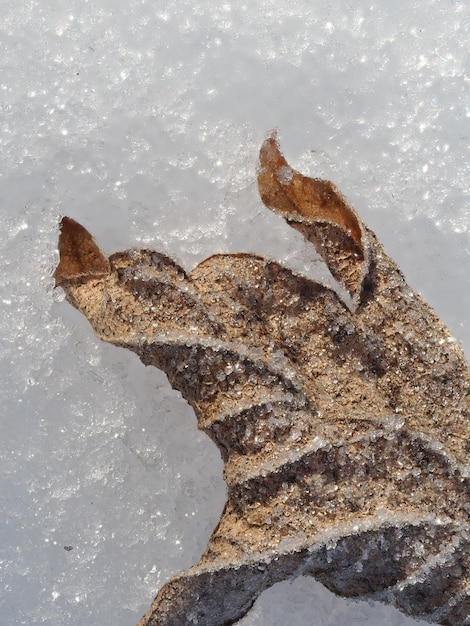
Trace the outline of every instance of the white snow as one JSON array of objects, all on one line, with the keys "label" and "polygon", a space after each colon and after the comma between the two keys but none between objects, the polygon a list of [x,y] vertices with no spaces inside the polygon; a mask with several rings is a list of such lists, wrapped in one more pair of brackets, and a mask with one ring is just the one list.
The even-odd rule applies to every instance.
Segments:
[{"label": "white snow", "polygon": [[[87,322],[53,288],[59,214],[67,214],[87,226],[105,252],[145,245],[169,254],[189,268],[213,252],[250,251],[306,265],[315,259],[296,234],[260,204],[255,183],[257,152],[266,133],[276,127],[289,164],[312,176],[331,178],[375,231],[416,289],[433,305],[470,355],[469,57],[468,52],[469,4],[458,0],[325,2],[314,0],[248,2],[113,0],[3,0],[0,27],[0,97],[1,299],[0,613],[3,624],[97,625],[132,626],[147,608],[155,592],[170,575],[197,562],[225,502],[222,464],[215,446],[197,430],[194,415],[159,371],[144,368],[134,355],[98,342]],[[243,622],[243,626],[384,624],[402,626],[418,623],[387,607],[336,598],[313,580],[301,578],[266,591]]]}]

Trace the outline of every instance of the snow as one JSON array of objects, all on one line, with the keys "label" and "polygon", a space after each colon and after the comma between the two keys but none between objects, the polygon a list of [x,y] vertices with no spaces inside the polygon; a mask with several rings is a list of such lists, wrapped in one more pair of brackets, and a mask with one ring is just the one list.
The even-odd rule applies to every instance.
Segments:
[{"label": "snow", "polygon": [[[215,446],[197,430],[194,415],[160,372],[143,367],[134,355],[98,342],[86,321],[53,288],[59,215],[66,214],[85,224],[105,252],[144,246],[169,254],[189,268],[213,252],[251,251],[304,267],[316,260],[295,233],[260,203],[255,185],[257,152],[268,131],[279,127],[281,144],[289,164],[312,176],[331,178],[377,234],[412,284],[437,310],[469,355],[470,343],[469,73],[468,34],[470,7],[459,0],[393,3],[386,0],[355,3],[273,0],[258,3],[197,1],[79,0],[3,0],[0,28],[1,195],[1,369],[0,612],[4,624],[133,625],[147,608],[154,594],[168,577],[198,561],[224,504],[222,464]],[[313,580],[300,578],[268,590],[242,622],[243,626],[382,624],[402,626],[419,623],[388,607],[336,598]]]}]

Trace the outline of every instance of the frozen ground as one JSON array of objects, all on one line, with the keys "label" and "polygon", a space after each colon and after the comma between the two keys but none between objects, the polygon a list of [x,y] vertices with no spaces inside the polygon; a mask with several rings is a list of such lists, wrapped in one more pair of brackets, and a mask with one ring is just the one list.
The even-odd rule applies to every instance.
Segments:
[{"label": "frozen ground", "polygon": [[[59,214],[68,214],[86,225],[106,252],[132,246],[146,246],[165,251],[188,267],[215,251],[255,251],[297,264],[312,261],[292,231],[260,205],[255,186],[256,153],[267,131],[278,126],[287,159],[303,172],[332,178],[378,235],[411,282],[437,310],[470,355],[469,53],[469,4],[459,0],[326,2],[315,0],[247,2],[112,0],[2,0],[0,30],[1,284],[0,613],[3,624],[98,625],[133,626],[167,577],[197,561],[225,501],[220,462],[215,446],[196,430],[195,417],[159,372],[144,368],[133,355],[97,342],[88,325],[53,289]],[[390,608],[337,599],[309,578],[266,591],[242,626],[412,625],[416,623]]]}]

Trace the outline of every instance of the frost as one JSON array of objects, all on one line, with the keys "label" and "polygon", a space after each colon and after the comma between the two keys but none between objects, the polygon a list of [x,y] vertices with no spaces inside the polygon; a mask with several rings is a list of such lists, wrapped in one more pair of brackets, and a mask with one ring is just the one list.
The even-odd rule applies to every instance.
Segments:
[{"label": "frost", "polygon": [[[335,180],[376,231],[389,254],[399,261],[409,283],[431,302],[468,352],[470,300],[468,254],[468,145],[463,124],[470,116],[465,90],[468,11],[466,3],[412,3],[396,6],[385,0],[361,6],[319,2],[293,3],[232,3],[230,12],[215,3],[181,2],[146,3],[129,0],[121,13],[110,0],[91,3],[3,3],[1,30],[2,168],[0,179],[2,226],[2,307],[2,447],[1,451],[2,623],[109,624],[131,626],[170,573],[183,569],[202,552],[222,510],[226,490],[218,451],[211,440],[195,428],[195,414],[159,371],[141,366],[136,356],[100,343],[91,335],[88,322],[63,303],[64,293],[50,278],[57,263],[57,223],[60,215],[69,214],[95,233],[105,253],[131,245],[157,249],[177,259],[188,271],[214,251],[260,253],[283,265],[295,258],[295,271],[325,281],[327,272],[298,233],[286,228],[282,219],[262,209],[252,177],[259,144],[267,129],[281,125],[287,154],[312,176]],[[271,626],[323,624],[416,624],[390,607],[338,598],[310,577],[276,585],[259,598],[243,625]],[[89,542],[89,524],[98,518],[114,536],[98,545]],[[109,467],[108,485],[92,481],[90,469],[104,464]],[[58,545],[43,542],[43,527],[52,519]],[[415,60],[423,53],[428,64],[417,71]],[[183,487],[190,479],[195,484],[190,497]],[[87,361],[91,355],[96,362],[93,378]],[[434,164],[424,175],[418,167],[424,163]],[[248,383],[256,385],[257,375],[249,370]],[[50,483],[62,497],[52,499]],[[345,432],[355,428],[351,422],[341,425]]]}]

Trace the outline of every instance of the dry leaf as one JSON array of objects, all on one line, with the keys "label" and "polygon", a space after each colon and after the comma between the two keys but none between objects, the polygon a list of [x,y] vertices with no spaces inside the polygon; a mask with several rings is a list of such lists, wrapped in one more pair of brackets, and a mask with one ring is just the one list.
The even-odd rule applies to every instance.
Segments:
[{"label": "dry leaf", "polygon": [[263,590],[282,579],[311,574],[338,595],[371,598],[395,605],[405,613],[447,625],[470,624],[470,580],[468,536],[469,494],[469,373],[461,350],[431,308],[407,285],[400,270],[330,182],[306,178],[288,166],[273,135],[264,142],[260,155],[259,184],[262,200],[315,245],[336,278],[351,292],[353,311],[333,291],[262,257],[245,254],[214,255],[188,273],[163,254],[146,250],[118,253],[105,260],[84,228],[69,218],[63,218],[56,282],[63,287],[70,302],[86,315],[99,338],[135,351],[144,363],[162,369],[195,410],[199,426],[217,443],[224,461],[228,501],[199,564],[165,583],[139,626],[221,626],[238,622]]}]

